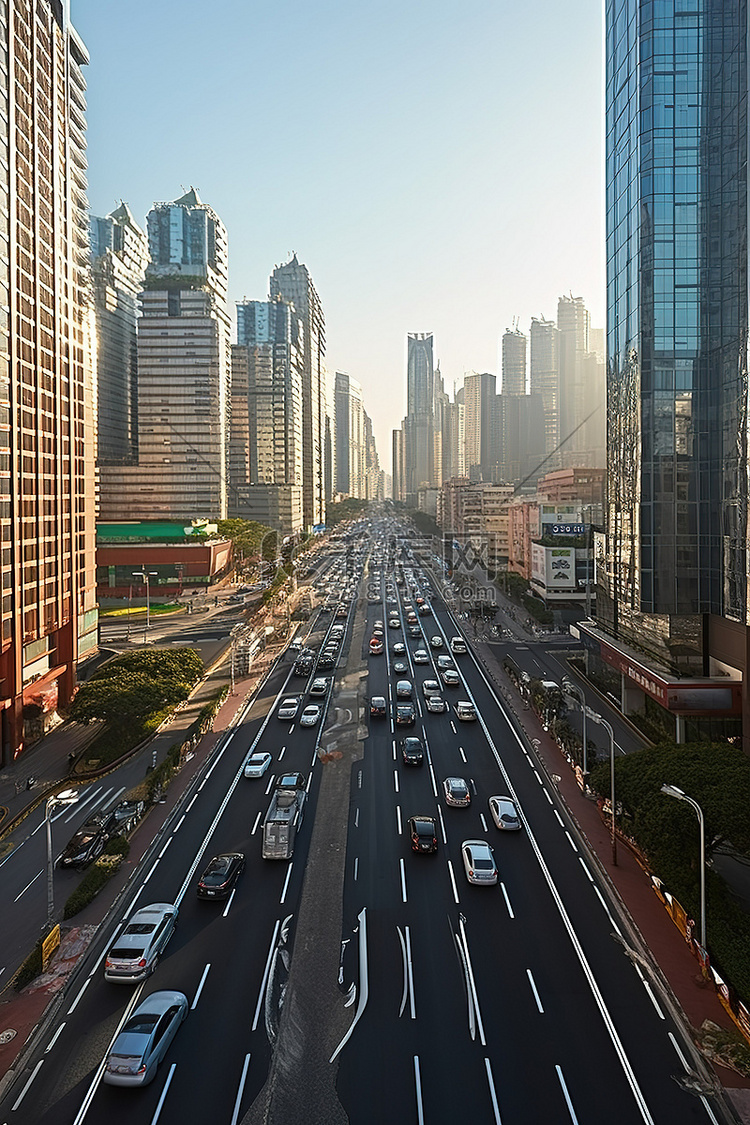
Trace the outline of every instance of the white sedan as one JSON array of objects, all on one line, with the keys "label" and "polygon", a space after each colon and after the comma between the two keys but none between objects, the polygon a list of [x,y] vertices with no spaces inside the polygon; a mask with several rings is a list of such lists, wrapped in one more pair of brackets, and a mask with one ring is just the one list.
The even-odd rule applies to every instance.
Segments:
[{"label": "white sedan", "polygon": [[430,660],[429,655],[425,649],[417,649],[413,654],[413,660],[415,664],[428,664]]},{"label": "white sedan", "polygon": [[467,880],[471,883],[477,885],[495,885],[498,880],[498,872],[492,849],[486,841],[478,840],[467,840],[462,843],[462,856]]},{"label": "white sedan", "polygon": [[299,720],[300,726],[311,727],[316,725],[320,717],[321,709],[318,705],[312,704],[305,707]]},{"label": "white sedan", "polygon": [[298,711],[300,700],[296,697],[290,697],[282,701],[277,713],[279,719],[284,720],[293,720],[296,716]]},{"label": "white sedan", "polygon": [[252,754],[246,761],[244,768],[244,776],[247,778],[259,778],[266,772],[270,765],[272,760],[272,755],[269,752]]}]

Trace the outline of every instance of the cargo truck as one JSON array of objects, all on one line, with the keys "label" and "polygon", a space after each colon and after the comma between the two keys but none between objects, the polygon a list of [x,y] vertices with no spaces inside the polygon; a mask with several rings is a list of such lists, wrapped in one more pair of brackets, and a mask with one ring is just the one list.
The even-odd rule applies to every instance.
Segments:
[{"label": "cargo truck", "polygon": [[273,791],[271,801],[263,823],[262,857],[266,859],[286,859],[292,856],[296,834],[302,823],[306,793],[304,776],[299,773],[285,774],[280,777]]}]

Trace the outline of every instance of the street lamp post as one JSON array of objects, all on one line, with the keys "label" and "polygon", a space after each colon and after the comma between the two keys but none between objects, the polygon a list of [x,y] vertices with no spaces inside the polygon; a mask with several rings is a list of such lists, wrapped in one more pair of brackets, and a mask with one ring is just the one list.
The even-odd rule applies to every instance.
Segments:
[{"label": "street lamp post", "polygon": [[67,789],[48,798],[46,802],[45,817],[46,826],[47,860],[47,927],[49,928],[54,916],[54,866],[52,850],[51,810],[58,805],[67,805],[76,803],[79,798],[78,790]]},{"label": "street lamp post", "polygon": [[146,619],[144,635],[144,641],[150,627],[150,599],[149,580],[151,576],[157,576],[158,572],[147,572],[144,567],[142,571],[133,572],[133,577],[141,579],[144,582],[146,590]]},{"label": "street lamp post", "polygon": [[687,803],[693,808],[698,817],[700,833],[700,882],[701,946],[705,951],[706,947],[706,897],[705,874],[705,828],[703,811],[697,801],[685,794],[683,790],[673,785],[663,784],[660,789],[661,793]]},{"label": "street lamp post", "polygon": [[587,710],[583,690],[573,683],[568,679],[563,679],[562,684],[563,691],[568,694],[575,695],[579,699],[582,715],[582,732],[583,745],[582,766],[584,778],[584,784],[588,774],[587,759]]},{"label": "street lamp post", "polygon": [[616,819],[615,772],[615,745],[614,732],[610,723],[599,714],[587,706],[584,711],[590,719],[605,728],[609,735],[610,743],[611,793],[610,797],[611,807],[611,841],[613,866],[617,866]]}]

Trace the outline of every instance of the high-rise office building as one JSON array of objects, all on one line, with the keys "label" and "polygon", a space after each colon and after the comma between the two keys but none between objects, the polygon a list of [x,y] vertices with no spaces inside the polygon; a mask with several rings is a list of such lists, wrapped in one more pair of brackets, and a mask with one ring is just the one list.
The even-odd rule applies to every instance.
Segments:
[{"label": "high-rise office building", "polygon": [[624,711],[645,710],[673,720],[677,738],[736,733],[742,705],[745,748],[750,749],[748,558],[748,215],[747,168],[748,122],[747,6],[734,0],[696,5],[658,5],[639,0],[608,0],[606,7],[608,505],[606,547],[598,557],[597,627],[588,628],[587,651],[599,641],[601,660],[620,681]]},{"label": "high-rise office building", "polygon": [[361,384],[345,373],[336,371],[335,381],[336,455],[336,492],[345,497],[363,498],[366,492],[365,467],[365,415]]},{"label": "high-rise office building", "polygon": [[558,332],[556,323],[542,318],[532,318],[530,329],[530,394],[539,394],[542,398],[544,417],[544,453],[549,458],[545,466],[546,471],[556,467],[560,459],[556,452],[559,440],[559,378],[558,355]]},{"label": "high-rise office building", "polygon": [[497,463],[498,456],[495,421],[496,376],[489,373],[467,373],[464,379],[463,396],[464,404],[465,468],[466,475],[475,480],[492,480],[493,471]]},{"label": "high-rise office building", "polygon": [[502,382],[502,392],[503,396],[516,395],[524,395],[526,391],[526,375],[527,337],[517,328],[506,330],[502,338],[502,356],[501,360]]},{"label": "high-rise office building", "polygon": [[404,434],[402,429],[393,429],[392,434],[392,496],[394,501],[404,502],[406,497],[405,482],[405,463]]},{"label": "high-rise office building", "polygon": [[66,5],[40,0],[33,4],[5,4],[0,7],[0,200],[0,228],[3,262],[0,279],[0,515],[2,589],[0,657],[2,764],[6,765],[45,731],[59,704],[66,705],[74,694],[77,664],[96,650],[95,521],[96,391],[93,366],[93,310],[89,295],[86,178],[86,83],[81,69],[89,62],[86,49],[69,20]]},{"label": "high-rise office building", "polygon": [[293,306],[302,323],[304,348],[303,407],[303,518],[306,529],[324,523],[326,495],[332,484],[327,478],[331,473],[331,442],[335,440],[330,423],[326,425],[326,418],[331,418],[333,410],[329,404],[324,362],[326,351],[325,320],[321,303],[307,267],[299,262],[295,253],[290,261],[275,268],[270,279],[270,296],[273,301],[278,295]]},{"label": "high-rise office building", "polygon": [[138,296],[142,288],[149,257],[147,237],[135,221],[128,206],[124,202],[106,217],[91,217],[90,224],[91,261],[96,321],[96,357],[98,424],[98,464],[111,464],[134,462],[137,452],[137,323],[139,311]]},{"label": "high-rise office building", "polygon": [[420,488],[433,485],[435,481],[434,450],[434,383],[433,338],[431,334],[409,334],[407,340],[407,412],[404,424],[406,494],[414,497]]},{"label": "high-rise office building", "polygon": [[558,302],[557,338],[558,353],[560,418],[560,458],[563,466],[599,466],[603,465],[606,427],[606,380],[603,359],[592,350],[589,310],[581,297],[561,296]]},{"label": "high-rise office building", "polygon": [[291,534],[302,529],[302,381],[304,366],[302,325],[293,307],[280,299],[273,301],[243,301],[237,305],[237,344],[232,349],[232,393],[231,398],[229,515],[265,523]]},{"label": "high-rise office building", "polygon": [[103,519],[164,518],[175,519],[226,518],[227,510],[231,357],[227,300],[228,258],[226,230],[216,213],[191,189],[176,201],[155,204],[146,220],[151,261],[140,298],[141,314],[138,325],[138,466],[101,466],[101,512]]}]

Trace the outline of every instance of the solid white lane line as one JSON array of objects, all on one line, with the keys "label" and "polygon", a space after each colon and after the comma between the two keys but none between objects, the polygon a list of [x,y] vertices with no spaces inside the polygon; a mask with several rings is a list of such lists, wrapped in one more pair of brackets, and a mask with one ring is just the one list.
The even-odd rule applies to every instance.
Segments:
[{"label": "solid white lane line", "polygon": [[201,791],[205,785],[208,779],[207,775],[205,776],[204,776],[201,782],[198,787],[197,792]]},{"label": "solid white lane line", "polygon": [[459,926],[469,982],[476,1018],[477,1028],[482,1046],[486,1046],[486,1041],[481,1014],[472,963],[468,945],[468,941],[465,928],[465,920],[463,914],[459,914]]},{"label": "solid white lane line", "polygon": [[16,897],[13,901],[17,903],[27,889],[28,890],[37,879],[44,873],[42,868],[31,880]]},{"label": "solid white lane line", "polygon": [[66,1021],[63,1021],[60,1025],[46,1048],[44,1053],[47,1054],[51,1051],[62,1031],[66,1025]]},{"label": "solid white lane line", "polygon": [[572,1122],[576,1125],[578,1125],[578,1119],[575,1113],[569,1093],[560,1066],[556,1065],[555,1067],[562,1090],[563,1094],[570,1116]]},{"label": "solid white lane line", "polygon": [[254,835],[256,831],[260,821],[262,813],[259,811],[256,817],[251,833],[251,835]]},{"label": "solid white lane line", "polygon": [[245,1085],[248,1070],[251,1058],[251,1052],[245,1056],[243,1067],[230,1125],[236,1125],[239,1118],[240,1107]]},{"label": "solid white lane line", "polygon": [[294,727],[295,724],[293,722],[289,729],[289,734],[293,733]]},{"label": "solid white lane line", "polygon": [[[65,807],[56,817],[52,817],[55,822],[60,816],[64,816],[65,823],[68,823],[80,814],[81,810],[94,801],[97,796],[101,793],[101,786],[92,792],[89,796],[80,801],[76,802],[73,812],[66,812]],[[101,796],[100,804],[103,804],[109,794],[113,791],[113,787],[109,787]]]},{"label": "solid white lane line", "polygon": [[358,857],[355,857],[354,864],[354,873],[353,875],[354,881],[357,881],[358,875]]},{"label": "solid white lane line", "polygon": [[514,919],[515,915],[512,909],[508,894],[504,883],[501,882],[500,886],[504,897],[510,918]]},{"label": "solid white lane line", "polygon": [[455,734],[453,735],[457,734],[457,731],[454,723],[453,720],[450,720],[450,724],[452,731]]},{"label": "solid white lane line", "polygon": [[462,747],[459,747],[459,753],[464,763],[467,764],[467,759]]},{"label": "solid white lane line", "polygon": [[438,817],[440,822],[442,838],[444,844],[448,843],[447,842],[447,837],[443,818],[442,809],[439,805],[438,807]]},{"label": "solid white lane line", "polygon": [[404,861],[402,857],[399,862],[400,864],[400,873],[402,897],[404,904],[407,900],[407,894]]},{"label": "solid white lane line", "polygon": [[392,741],[392,758],[395,762],[397,756],[397,752],[396,743],[395,739],[393,740]]},{"label": "solid white lane line", "polygon": [[268,795],[275,781],[275,774],[271,774],[265,790],[265,795]]},{"label": "solid white lane line", "polygon": [[548,802],[551,806],[553,805],[553,801],[549,793],[545,787],[543,791],[546,798]]},{"label": "solid white lane line", "polygon": [[415,1088],[416,1092],[417,1112],[418,1125],[424,1125],[424,1116],[422,1098],[419,1057],[415,1055],[414,1058]]},{"label": "solid white lane line", "polygon": [[228,914],[234,897],[236,893],[236,886],[232,891],[228,899],[222,915],[222,917],[226,918]]},{"label": "solid white lane line", "polygon": [[395,792],[398,793],[399,791],[399,779],[397,770],[394,770],[394,782]]},{"label": "solid white lane line", "polygon": [[540,785],[542,788],[544,784],[537,770],[535,768],[533,771],[536,778]]},{"label": "solid white lane line", "polygon": [[608,916],[610,923],[616,932],[622,937],[622,931],[612,915],[609,906],[605,900],[598,886],[594,882],[593,886],[595,892]]},{"label": "solid white lane line", "polygon": [[496,1091],[489,1058],[485,1058],[485,1064],[493,1109],[495,1121],[496,1125],[502,1125],[497,1098]]},{"label": "solid white lane line", "polygon": [[459,905],[459,898],[454,874],[452,862],[450,859],[447,862],[448,869],[453,891],[454,901]]},{"label": "solid white lane line", "polygon": [[208,962],[205,967],[194,998],[191,1005],[191,1010],[195,1010],[205,983],[207,976],[211,966]]},{"label": "solid white lane line", "polygon": [[531,970],[527,968],[526,972],[534,997],[539,1013],[544,1015],[544,1010]]},{"label": "solid white lane line", "polygon": [[355,815],[354,824],[355,828],[358,828],[359,820],[359,808],[357,807],[355,811]]},{"label": "solid white lane line", "polygon": [[13,1112],[20,1106],[27,1092],[36,1076],[44,1061],[42,1058],[36,1065],[29,1078],[22,1090],[18,1098],[11,1108]]},{"label": "solid white lane line", "polygon": [[480,819],[484,833],[488,831],[488,828],[484,814],[485,813],[480,813]]},{"label": "solid white lane line", "polygon": [[280,904],[284,904],[292,871],[293,866],[293,862],[290,862],[283,888],[280,900]]},{"label": "solid white lane line", "polygon": [[286,746],[283,746],[280,751],[279,754],[278,759],[279,763],[283,758],[286,751]]},{"label": "solid white lane line", "polygon": [[403,834],[402,830],[402,826],[401,811],[400,805],[397,805],[396,808],[397,830],[399,835]]},{"label": "solid white lane line", "polygon": [[91,977],[88,977],[81,988],[66,1014],[71,1015],[78,1005],[84,993],[91,981]]},{"label": "solid white lane line", "polygon": [[170,1068],[169,1073],[153,1116],[150,1125],[156,1125],[168,1091],[171,1082],[176,1068],[176,1063],[172,1063]]},{"label": "solid white lane line", "polygon": [[416,1019],[416,1012],[413,973],[413,963],[410,936],[410,927],[405,925],[405,933],[407,956],[407,969],[409,986],[410,1004],[410,1014],[412,1019]]},{"label": "solid white lane line", "polygon": [[271,939],[269,950],[259,991],[259,994],[251,1030],[255,1031],[257,1027],[271,965],[277,936],[280,928],[280,920],[277,919]]},{"label": "solid white lane line", "polygon": [[158,855],[148,873],[141,884],[142,889],[150,879],[157,867],[159,860]]},{"label": "solid white lane line", "polygon": [[566,828],[565,834],[572,849],[577,853],[578,849],[569,832]]}]

